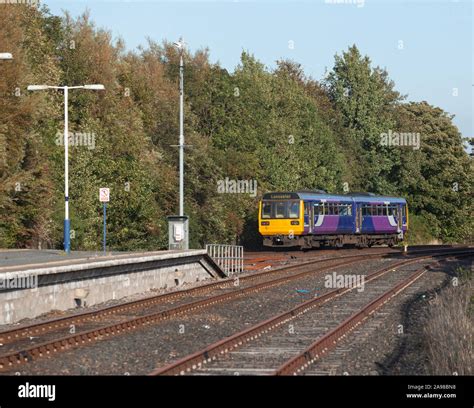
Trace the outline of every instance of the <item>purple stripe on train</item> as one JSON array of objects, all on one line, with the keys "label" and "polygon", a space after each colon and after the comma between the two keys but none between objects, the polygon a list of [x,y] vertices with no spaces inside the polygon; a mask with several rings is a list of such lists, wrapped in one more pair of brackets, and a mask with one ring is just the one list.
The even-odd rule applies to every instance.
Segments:
[{"label": "purple stripe on train", "polygon": [[374,232],[389,232],[393,233],[398,231],[399,230],[396,217],[381,216],[377,216],[375,217],[370,217],[372,221],[372,224]]},{"label": "purple stripe on train", "polygon": [[[337,232],[339,223],[339,216],[329,216],[325,215],[323,216],[319,215],[321,216],[315,217],[315,233],[333,233]],[[318,221],[321,222],[321,221],[320,217],[324,217],[323,218],[321,225],[318,225]]]}]

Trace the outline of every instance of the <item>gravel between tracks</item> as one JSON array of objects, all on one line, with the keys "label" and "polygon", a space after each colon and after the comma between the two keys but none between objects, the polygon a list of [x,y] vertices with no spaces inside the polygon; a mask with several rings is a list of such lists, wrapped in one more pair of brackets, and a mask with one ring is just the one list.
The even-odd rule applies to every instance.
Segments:
[{"label": "gravel between tracks", "polygon": [[[324,286],[324,274],[302,279],[201,310],[197,313],[167,321],[62,353],[48,358],[44,358],[19,367],[8,374],[19,373],[23,375],[127,375],[146,374],[159,365],[163,365],[204,347],[209,344],[292,307],[328,290]],[[307,374],[341,374],[345,372],[352,375],[403,374],[423,374],[422,363],[423,356],[419,349],[416,323],[418,311],[427,307],[428,291],[440,286],[445,278],[445,273],[439,270],[426,273],[420,280],[377,312],[374,318],[367,322],[371,327],[371,334],[353,333],[337,347],[337,354],[345,355],[343,364],[331,362],[329,355],[313,366]],[[392,259],[370,260],[364,263],[338,268],[337,273],[364,274],[396,261]],[[400,323],[404,325],[404,334],[398,333]],[[412,305],[408,314],[405,307]],[[413,298],[421,301],[413,303]]]},{"label": "gravel between tracks", "polygon": [[427,359],[423,342],[422,329],[423,318],[436,292],[442,289],[450,280],[450,276],[459,265],[470,267],[472,262],[466,259],[447,263],[427,272],[417,281],[398,295],[376,312],[360,327],[339,343],[332,353],[310,366],[304,375],[427,375],[425,366]]},{"label": "gravel between tracks", "polygon": [[[87,346],[71,350],[20,366],[11,373],[53,375],[111,374],[122,375],[147,374],[158,365],[162,365],[202,348],[209,344],[292,307],[317,295],[325,293],[328,289],[323,286],[326,273],[297,280],[234,300],[221,303],[192,314],[138,329],[138,330],[93,343]],[[339,273],[363,274],[398,261],[390,258],[373,260],[335,269]]]}]

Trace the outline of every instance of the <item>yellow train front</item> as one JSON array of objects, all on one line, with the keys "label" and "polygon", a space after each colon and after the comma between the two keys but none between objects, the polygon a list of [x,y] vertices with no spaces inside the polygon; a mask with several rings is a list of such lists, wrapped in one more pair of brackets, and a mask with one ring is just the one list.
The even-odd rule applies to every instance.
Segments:
[{"label": "yellow train front", "polygon": [[259,204],[259,231],[263,238],[263,245],[270,247],[287,247],[298,246],[302,248],[314,248],[330,246],[341,247],[346,244],[355,245],[359,247],[369,247],[373,245],[387,245],[392,246],[403,240],[408,228],[408,206],[405,198],[363,193],[329,194],[321,190],[315,191],[279,192],[265,194]]},{"label": "yellow train front", "polygon": [[285,246],[287,247],[300,245],[299,239],[304,232],[304,211],[303,202],[297,193],[269,193],[264,195],[263,200],[259,202],[259,231],[263,238],[263,246]]}]

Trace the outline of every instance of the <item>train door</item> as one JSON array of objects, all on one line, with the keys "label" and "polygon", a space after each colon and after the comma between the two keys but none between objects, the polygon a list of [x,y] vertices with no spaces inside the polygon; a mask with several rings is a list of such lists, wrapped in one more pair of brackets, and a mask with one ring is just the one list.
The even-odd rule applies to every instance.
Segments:
[{"label": "train door", "polygon": [[360,205],[354,204],[355,209],[356,213],[355,220],[355,231],[356,233],[360,233],[362,229],[362,209]]},{"label": "train door", "polygon": [[402,212],[403,210],[403,206],[401,205],[397,205],[397,232],[403,231],[402,230],[403,220],[403,216]]},{"label": "train door", "polygon": [[309,234],[313,232],[314,222],[312,207],[311,203],[305,201],[304,204],[304,228],[306,232],[307,230]]}]

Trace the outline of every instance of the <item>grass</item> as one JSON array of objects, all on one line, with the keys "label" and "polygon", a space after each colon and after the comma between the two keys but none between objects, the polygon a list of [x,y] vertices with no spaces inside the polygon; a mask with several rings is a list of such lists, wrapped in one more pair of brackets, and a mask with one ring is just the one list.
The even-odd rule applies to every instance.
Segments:
[{"label": "grass", "polygon": [[426,343],[428,358],[428,374],[435,375],[474,375],[474,287],[472,279],[472,271],[464,268],[458,268],[455,273],[458,280],[457,287],[451,284],[446,288],[433,300],[427,315],[424,327],[424,339]]}]

